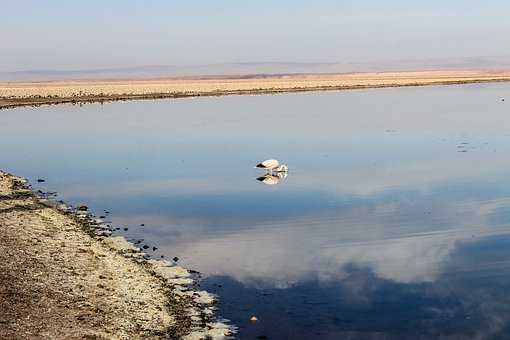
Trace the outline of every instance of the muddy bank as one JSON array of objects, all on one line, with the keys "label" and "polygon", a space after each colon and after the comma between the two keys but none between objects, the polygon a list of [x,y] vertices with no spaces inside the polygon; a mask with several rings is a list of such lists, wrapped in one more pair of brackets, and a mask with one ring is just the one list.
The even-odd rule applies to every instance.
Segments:
[{"label": "muddy bank", "polygon": [[217,320],[214,314],[214,297],[206,292],[196,290],[196,279],[191,272],[170,262],[150,260],[144,253],[121,237],[110,237],[110,226],[101,223],[84,210],[78,211],[62,203],[48,200],[31,191],[24,180],[0,171],[0,339],[31,339],[44,338],[61,339],[78,338],[101,339],[125,339],[228,338],[232,333],[232,328]]},{"label": "muddy bank", "polygon": [[92,80],[70,81],[22,82],[0,82],[0,109],[21,106],[31,106],[48,105],[64,103],[79,103],[102,102],[145,99],[176,98],[210,96],[265,94],[292,92],[345,90],[358,89],[436,85],[454,85],[474,83],[510,81],[510,71],[426,71],[424,72],[393,72],[379,73],[275,75],[241,76],[233,78],[181,79],[129,80]]}]

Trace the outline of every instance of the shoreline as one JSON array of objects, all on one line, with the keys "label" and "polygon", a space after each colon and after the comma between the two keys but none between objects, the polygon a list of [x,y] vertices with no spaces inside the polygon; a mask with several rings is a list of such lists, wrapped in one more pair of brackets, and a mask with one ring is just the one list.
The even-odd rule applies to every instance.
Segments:
[{"label": "shoreline", "polygon": [[234,327],[217,318],[215,314],[215,296],[197,289],[198,274],[165,260],[154,260],[122,236],[111,236],[113,227],[106,222],[93,216],[85,207],[74,208],[61,201],[50,200],[42,193],[34,192],[26,180],[4,172],[0,170],[0,283],[0,338],[23,338],[44,337],[61,339],[66,338],[122,339],[135,338],[158,339],[174,338],[191,339],[228,339],[236,332]]},{"label": "shoreline", "polygon": [[143,80],[97,80],[22,82],[0,82],[0,110],[24,106],[36,106],[62,104],[99,103],[119,101],[225,96],[230,95],[254,95],[302,92],[352,90],[386,88],[454,85],[502,82],[510,82],[510,71],[429,71],[427,72],[403,72],[313,75],[277,75],[245,77],[191,79]]}]

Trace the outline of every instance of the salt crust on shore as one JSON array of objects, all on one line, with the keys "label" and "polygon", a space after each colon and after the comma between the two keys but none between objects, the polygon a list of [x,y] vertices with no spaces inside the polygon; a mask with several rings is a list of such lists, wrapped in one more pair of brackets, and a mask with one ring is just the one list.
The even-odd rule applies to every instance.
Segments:
[{"label": "salt crust on shore", "polygon": [[87,213],[78,212],[63,203],[55,202],[36,196],[26,184],[25,180],[0,171],[0,267],[3,286],[0,290],[0,338],[31,338],[40,336],[59,339],[89,336],[100,339],[167,338],[202,339],[223,339],[231,337],[236,328],[216,319],[214,312],[215,297],[207,292],[194,290],[195,279],[189,271],[168,261],[150,259],[138,248],[120,236],[110,237],[98,236],[97,231],[104,231],[105,227]]}]

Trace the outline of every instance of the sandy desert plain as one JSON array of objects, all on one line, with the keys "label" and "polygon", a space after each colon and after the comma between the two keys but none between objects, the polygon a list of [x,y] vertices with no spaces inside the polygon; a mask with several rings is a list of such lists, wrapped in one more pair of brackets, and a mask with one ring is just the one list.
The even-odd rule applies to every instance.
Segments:
[{"label": "sandy desert plain", "polygon": [[369,73],[319,74],[248,75],[230,76],[219,76],[155,79],[106,79],[18,82],[0,82],[0,108],[4,108],[29,105],[38,105],[62,103],[108,101],[138,99],[173,98],[202,96],[212,96],[240,94],[261,94],[287,92],[336,90],[388,87],[438,85],[448,85],[485,82],[510,81],[510,70],[465,70],[463,71],[412,71]]}]

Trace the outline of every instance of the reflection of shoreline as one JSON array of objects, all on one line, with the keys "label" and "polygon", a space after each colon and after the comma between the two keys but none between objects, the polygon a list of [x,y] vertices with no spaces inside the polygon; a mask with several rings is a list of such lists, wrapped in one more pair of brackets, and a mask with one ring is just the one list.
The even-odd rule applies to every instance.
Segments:
[{"label": "reflection of shoreline", "polygon": [[252,76],[234,76],[212,79],[198,77],[194,79],[133,80],[100,80],[21,82],[0,83],[0,109],[21,106],[35,106],[65,103],[86,103],[112,101],[209,96],[263,94],[294,92],[338,90],[435,85],[450,85],[476,83],[510,81],[510,72],[506,71],[493,72],[481,71],[414,71],[412,72],[392,72],[341,74],[319,74],[263,75],[256,78]]}]

